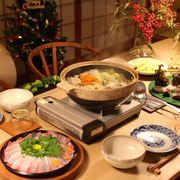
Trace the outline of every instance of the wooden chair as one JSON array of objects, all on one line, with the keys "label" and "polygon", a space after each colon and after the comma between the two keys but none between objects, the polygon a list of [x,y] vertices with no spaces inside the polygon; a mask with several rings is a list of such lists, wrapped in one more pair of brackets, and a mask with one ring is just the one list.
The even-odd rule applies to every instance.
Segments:
[{"label": "wooden chair", "polygon": [[[57,59],[57,48],[62,47],[72,47],[77,48],[84,49],[105,57],[110,57],[109,55],[99,50],[87,45],[73,42],[51,42],[53,43],[44,44],[35,48],[29,53],[27,61],[30,69],[39,79],[51,76],[60,73],[57,71],[59,71]],[[52,68],[53,70],[52,73],[48,65],[44,54],[44,50],[48,49],[51,48],[52,50]],[[41,72],[40,72],[34,64],[33,61],[34,56],[38,56],[36,55],[40,55],[40,56],[45,73]],[[62,69],[63,64],[62,62],[61,67]]]},{"label": "wooden chair", "polygon": [[10,89],[14,87],[13,86],[7,82],[1,79],[0,80],[0,92],[4,90]]}]

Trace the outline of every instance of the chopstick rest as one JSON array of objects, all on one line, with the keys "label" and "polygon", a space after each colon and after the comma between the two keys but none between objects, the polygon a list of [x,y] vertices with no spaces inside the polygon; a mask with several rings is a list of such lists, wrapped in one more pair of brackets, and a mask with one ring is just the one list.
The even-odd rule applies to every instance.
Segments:
[{"label": "chopstick rest", "polygon": [[158,175],[161,173],[160,168],[176,156],[180,153],[180,152],[179,148],[176,152],[165,157],[158,162],[154,165],[153,166],[151,165],[148,166],[147,169],[148,172]]}]

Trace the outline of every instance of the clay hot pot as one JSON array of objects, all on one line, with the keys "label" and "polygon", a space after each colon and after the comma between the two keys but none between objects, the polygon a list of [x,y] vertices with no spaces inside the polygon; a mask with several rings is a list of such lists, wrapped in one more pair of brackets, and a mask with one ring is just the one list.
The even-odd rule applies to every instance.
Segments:
[{"label": "clay hot pot", "polygon": [[[70,98],[77,103],[84,106],[94,108],[102,108],[111,106],[115,106],[124,102],[134,90],[138,79],[138,75],[136,71],[127,65],[123,63],[117,63],[101,61],[88,61],[86,62],[76,63],[69,66],[64,69],[60,74],[61,82],[57,84],[57,87],[60,88],[65,91]],[[117,72],[124,74],[127,79],[132,79],[131,83],[123,87],[110,89],[102,90],[94,90],[77,87],[67,82],[67,78],[72,76],[77,75],[86,71],[95,68],[103,69],[112,68]]]}]

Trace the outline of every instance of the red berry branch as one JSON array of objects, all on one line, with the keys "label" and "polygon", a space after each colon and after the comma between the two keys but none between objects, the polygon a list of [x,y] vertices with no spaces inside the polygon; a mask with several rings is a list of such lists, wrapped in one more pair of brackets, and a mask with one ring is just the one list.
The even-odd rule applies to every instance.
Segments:
[{"label": "red berry branch", "polygon": [[[118,2],[115,10],[114,13],[115,18],[114,23],[112,28],[117,27],[122,19],[122,15],[118,20],[119,15],[123,13],[123,19],[128,18],[132,19],[137,25],[139,32],[139,36],[149,44],[150,44],[154,34],[155,29],[158,28],[165,27],[169,28],[174,31],[176,31],[178,23],[175,23],[177,14],[170,9],[173,5],[174,0],[149,0],[150,2],[150,6],[148,9],[145,5],[141,5],[139,2],[132,4],[131,0],[127,0],[126,4],[124,5],[120,2]],[[132,15],[129,15],[128,10],[128,9],[132,8],[133,10]]]}]

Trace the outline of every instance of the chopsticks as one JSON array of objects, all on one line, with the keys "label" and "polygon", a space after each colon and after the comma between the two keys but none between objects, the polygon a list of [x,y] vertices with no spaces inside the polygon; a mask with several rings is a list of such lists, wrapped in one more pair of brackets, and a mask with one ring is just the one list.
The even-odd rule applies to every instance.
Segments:
[{"label": "chopsticks", "polygon": [[154,166],[150,165],[147,167],[147,171],[153,174],[158,175],[162,172],[161,171],[160,168],[176,156],[180,153],[180,152],[179,148],[176,152],[165,157],[158,162],[154,165],[152,165]]},{"label": "chopsticks", "polygon": [[169,110],[162,108],[160,109],[167,112],[168,112],[174,115],[178,115],[178,113],[173,112]]}]

